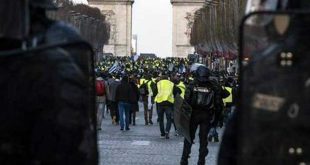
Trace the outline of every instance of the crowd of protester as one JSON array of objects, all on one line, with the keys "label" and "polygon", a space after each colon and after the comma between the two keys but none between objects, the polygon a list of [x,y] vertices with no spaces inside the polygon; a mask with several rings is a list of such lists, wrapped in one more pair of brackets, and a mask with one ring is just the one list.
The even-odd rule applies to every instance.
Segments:
[{"label": "crowd of protester", "polygon": [[[96,84],[97,98],[97,111],[98,129],[102,130],[102,118],[106,118],[105,114],[110,114],[113,125],[118,125],[122,131],[126,131],[130,130],[130,126],[136,126],[136,114],[139,110],[144,112],[144,125],[152,125],[156,122],[158,122],[160,127],[161,137],[168,139],[171,125],[174,125],[173,118],[173,104],[169,103],[168,101],[163,104],[156,100],[159,94],[158,84],[162,80],[168,80],[173,86],[172,95],[180,94],[184,96],[186,87],[188,86],[193,79],[194,75],[190,70],[191,66],[194,62],[189,60],[186,58],[142,58],[136,59],[132,57],[124,57],[108,56],[96,64],[96,72],[97,80]],[[235,77],[232,74],[225,72],[212,71],[210,78],[219,83],[223,88],[228,90],[231,96],[223,100],[223,104],[225,108],[220,124],[218,126],[222,127],[224,123],[230,115],[234,109],[234,95],[238,85]],[[209,141],[219,141],[218,134],[215,126],[210,132]],[[166,128],[164,128],[163,119],[164,113],[166,114],[167,122]],[[153,119],[153,111],[157,113],[157,119]],[[175,129],[175,135],[178,135],[178,131]],[[144,106],[139,106],[139,102]]]}]

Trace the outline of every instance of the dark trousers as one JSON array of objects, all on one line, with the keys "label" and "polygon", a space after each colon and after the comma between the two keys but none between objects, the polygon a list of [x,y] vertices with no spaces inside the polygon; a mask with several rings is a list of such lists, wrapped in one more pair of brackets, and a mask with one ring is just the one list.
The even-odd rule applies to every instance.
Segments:
[{"label": "dark trousers", "polygon": [[[207,149],[208,141],[208,134],[211,128],[210,120],[211,121],[210,113],[206,111],[198,111],[193,110],[193,112],[191,120],[190,131],[191,137],[194,141],[195,137],[195,134],[198,127],[199,126],[200,127],[199,134],[200,145],[199,152],[199,156],[198,165],[204,165],[205,163],[205,157],[207,156],[208,152],[208,147]],[[184,143],[183,152],[182,156],[181,165],[186,165],[189,163],[187,163],[189,156],[191,152],[192,143],[188,142],[185,138]]]},{"label": "dark trousers", "polygon": [[[161,135],[165,135],[165,133],[169,133],[171,128],[172,120],[172,116],[173,106],[167,105],[163,105],[157,104],[159,119],[159,123]],[[166,125],[166,128],[164,128],[164,113],[166,116],[167,121]]]},{"label": "dark trousers", "polygon": [[135,124],[136,112],[137,112],[139,107],[138,103],[134,103],[136,104],[131,104],[130,116],[129,121],[130,125],[132,122],[134,126]]},{"label": "dark trousers", "polygon": [[143,100],[144,114],[145,123],[147,124],[151,122],[150,121],[152,120],[153,109],[153,105],[150,110],[149,108],[148,110],[148,98],[147,96],[143,96]]},{"label": "dark trousers", "polygon": [[116,119],[116,120],[114,121],[119,122],[119,117],[118,106],[117,102],[111,101],[109,101],[109,106],[111,118],[113,119],[114,116]]}]

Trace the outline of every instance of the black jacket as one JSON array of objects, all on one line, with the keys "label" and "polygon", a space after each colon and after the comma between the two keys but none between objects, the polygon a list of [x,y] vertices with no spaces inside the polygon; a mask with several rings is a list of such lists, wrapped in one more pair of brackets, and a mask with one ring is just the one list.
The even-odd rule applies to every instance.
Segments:
[{"label": "black jacket", "polygon": [[129,82],[123,81],[121,81],[121,84],[117,86],[115,98],[116,102],[120,102],[120,101],[129,103],[131,102],[131,98],[133,94],[133,92],[131,88],[132,88]]},{"label": "black jacket", "polygon": [[130,99],[130,103],[134,104],[138,104],[139,98],[139,90],[137,86],[134,82],[130,82],[130,92],[131,96]]},{"label": "black jacket", "polygon": [[54,49],[34,53],[14,55],[10,57],[0,57],[0,98],[1,102],[0,121],[0,146],[7,146],[5,147],[0,147],[0,161],[2,165],[21,164],[65,164],[75,164],[79,165],[90,164],[96,164],[97,145],[95,132],[90,128],[96,126],[91,122],[96,119],[91,117],[94,113],[94,109],[91,109],[88,80],[74,63],[72,59],[64,53],[66,51],[55,48]]}]

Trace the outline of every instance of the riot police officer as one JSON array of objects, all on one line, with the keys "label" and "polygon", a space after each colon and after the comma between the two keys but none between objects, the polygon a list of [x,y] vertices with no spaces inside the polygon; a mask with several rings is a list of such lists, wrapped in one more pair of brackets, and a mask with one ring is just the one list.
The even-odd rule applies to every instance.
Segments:
[{"label": "riot police officer", "polygon": [[95,129],[94,116],[91,116],[89,102],[91,101],[83,98],[89,95],[89,81],[67,51],[56,45],[47,50],[48,45],[43,44],[41,46],[29,43],[29,38],[36,35],[40,28],[43,32],[44,28],[38,27],[34,21],[39,20],[31,17],[41,10],[33,10],[34,6],[30,7],[29,1],[11,0],[0,0],[0,13],[6,17],[0,17],[0,71],[1,75],[0,82],[0,96],[1,100],[0,123],[0,161],[2,165],[29,164],[76,164],[80,165],[89,164],[97,164],[97,150]]},{"label": "riot police officer", "polygon": [[209,79],[210,74],[210,70],[204,65],[199,65],[197,66],[193,66],[192,72],[194,73],[194,80],[189,86],[186,90],[185,101],[189,103],[192,108],[192,112],[190,124],[190,134],[192,141],[184,140],[183,154],[181,160],[181,165],[187,165],[188,161],[191,151],[191,147],[194,142],[195,134],[199,125],[200,129],[199,135],[200,143],[199,156],[198,165],[205,165],[205,158],[208,153],[207,144],[208,146],[208,134],[211,127],[217,125],[219,118],[223,108],[222,99],[221,88],[218,83]]},{"label": "riot police officer", "polygon": [[[310,156],[309,151],[309,97],[310,90],[305,84],[309,77],[309,56],[303,56],[310,52],[309,47],[309,13],[310,1],[304,0],[271,1],[259,0],[248,0],[247,11],[251,12],[258,11],[263,13],[253,13],[246,17],[241,27],[248,31],[241,31],[243,43],[240,45],[240,60],[245,64],[240,66],[241,71],[241,84],[238,97],[238,109],[229,122],[224,133],[219,154],[218,165],[224,165],[246,164],[259,165],[263,164],[268,165],[282,164],[280,165],[308,164]],[[249,62],[242,59],[246,51],[250,55]],[[264,68],[268,68],[268,72],[263,72]],[[260,36],[262,30],[265,34]],[[287,19],[278,19],[283,17]]]}]

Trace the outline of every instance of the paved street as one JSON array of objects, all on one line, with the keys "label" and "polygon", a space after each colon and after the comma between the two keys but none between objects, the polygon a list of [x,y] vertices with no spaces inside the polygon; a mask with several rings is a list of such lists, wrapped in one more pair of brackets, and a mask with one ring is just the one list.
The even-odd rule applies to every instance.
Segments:
[{"label": "paved street", "polygon": [[[183,144],[183,137],[174,137],[174,127],[172,127],[172,131],[169,140],[164,139],[160,139],[159,127],[156,122],[157,116],[154,111],[153,119],[154,125],[152,126],[144,126],[144,119],[142,110],[140,107],[140,112],[137,113],[136,126],[131,126],[131,131],[121,132],[119,126],[115,126],[111,124],[111,120],[108,114],[104,120],[103,126],[103,130],[98,132],[99,140],[98,145],[100,152],[100,165],[178,165],[181,157]],[[219,144],[217,143],[210,143],[209,146],[210,153],[207,157],[207,165],[215,165]],[[198,138],[196,135],[196,144],[193,145],[192,150],[192,155],[189,164],[192,165],[196,164],[198,157]]]}]

